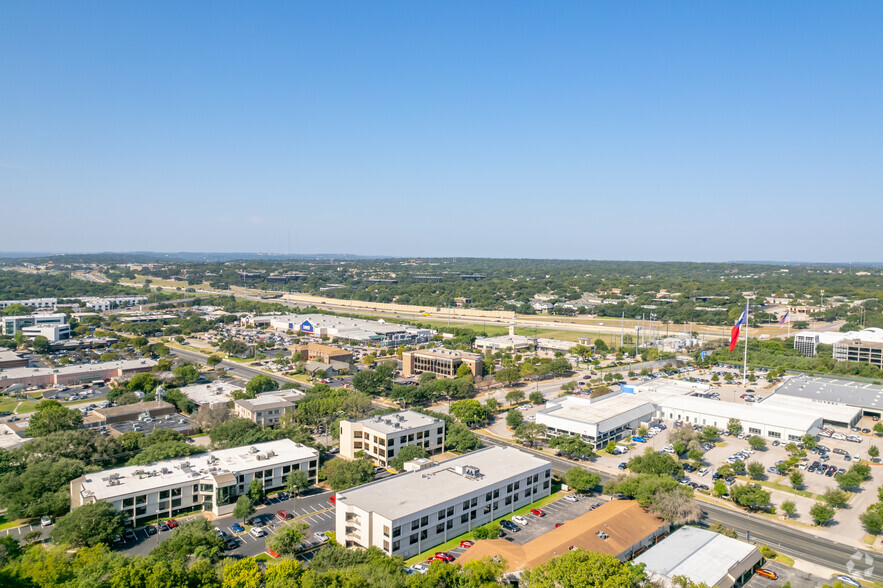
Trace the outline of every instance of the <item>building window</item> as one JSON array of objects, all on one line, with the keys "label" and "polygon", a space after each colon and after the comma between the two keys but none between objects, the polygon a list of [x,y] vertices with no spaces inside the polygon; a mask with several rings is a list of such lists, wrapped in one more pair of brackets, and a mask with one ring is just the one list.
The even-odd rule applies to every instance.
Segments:
[{"label": "building window", "polygon": [[435,529],[436,534],[441,534],[444,530],[444,524],[442,523],[440,523],[436,525],[436,531]]},{"label": "building window", "polygon": [[478,500],[478,498],[477,497],[473,497],[470,502],[470,506],[473,507],[477,506]]},{"label": "building window", "polygon": [[448,519],[446,523],[446,529],[450,530],[451,529],[452,529],[454,522],[452,519]]},{"label": "building window", "polygon": [[416,534],[412,534],[409,538],[409,543],[412,545],[417,543],[418,541],[418,534],[414,533]]},{"label": "building window", "polygon": [[469,506],[469,500],[465,500],[462,506],[463,510],[468,510]]},{"label": "building window", "polygon": [[467,523],[469,519],[469,517],[468,513],[463,513],[461,516],[461,523]]},{"label": "building window", "polygon": [[419,527],[419,520],[413,520],[411,524],[411,530],[417,530]]},{"label": "building window", "polygon": [[420,525],[422,528],[428,524],[428,516],[424,516],[421,518]]},{"label": "building window", "polygon": [[445,518],[445,510],[443,509],[439,511],[437,517],[440,521],[441,520]]},{"label": "building window", "polygon": [[493,504],[493,509],[494,511],[498,510],[499,506],[499,501],[495,501]]},{"label": "building window", "polygon": [[396,551],[400,549],[400,541],[394,541],[392,544],[392,551]]},{"label": "building window", "polygon": [[169,501],[163,501],[158,503],[158,510],[163,511],[168,510]]},{"label": "building window", "polygon": [[493,492],[493,497],[494,499],[499,498],[500,492],[500,490],[499,489],[495,489]]},{"label": "building window", "polygon": [[428,530],[424,529],[420,531],[420,539],[422,540],[426,540],[428,536]]},{"label": "building window", "polygon": [[533,482],[535,483],[538,482],[539,476],[539,474],[534,474],[533,478]]},{"label": "building window", "polygon": [[168,499],[169,497],[169,490],[163,490],[159,492],[159,499],[161,500]]},{"label": "building window", "polygon": [[384,537],[389,537],[390,531],[390,527],[385,525],[383,528],[383,533]]},{"label": "building window", "polygon": [[282,471],[283,475],[289,473],[291,470],[291,466],[289,465],[284,465],[282,469]]},{"label": "building window", "polygon": [[506,496],[504,500],[504,504],[506,505],[510,505],[512,502],[512,496]]},{"label": "building window", "polygon": [[490,492],[486,493],[485,500],[486,502],[490,502],[492,499],[492,494],[493,493]]},{"label": "building window", "polygon": [[768,434],[770,437],[777,438],[781,438],[781,434],[779,432],[773,431],[769,431]]},{"label": "building window", "polygon": [[401,534],[401,527],[399,526],[393,528],[393,538],[399,537]]},{"label": "building window", "polygon": [[176,508],[181,506],[182,501],[181,498],[175,498],[173,499],[172,500],[172,508]]},{"label": "building window", "polygon": [[147,496],[145,495],[140,495],[135,497],[136,504],[141,505],[146,504],[147,500]]},{"label": "building window", "polygon": [[453,516],[454,512],[454,507],[452,506],[447,508],[447,515],[448,517]]},{"label": "building window", "polygon": [[513,489],[513,485],[512,484],[508,484],[507,487],[506,493],[511,493]]},{"label": "building window", "polygon": [[548,489],[549,487],[549,481],[544,481],[543,483],[543,487],[544,489]]},{"label": "building window", "polygon": [[758,435],[761,434],[761,430],[759,428],[749,427],[749,433]]},{"label": "building window", "polygon": [[473,520],[476,518],[477,514],[477,510],[473,510],[470,514],[470,519]]},{"label": "building window", "polygon": [[546,470],[545,473],[545,478],[550,478],[551,473],[550,470]]},{"label": "building window", "polygon": [[517,490],[520,488],[520,481],[516,481],[514,484],[514,489]]},{"label": "building window", "polygon": [[175,488],[171,489],[171,496],[174,497],[180,497],[182,494],[182,489],[180,488]]},{"label": "building window", "polygon": [[488,514],[491,512],[491,508],[490,504],[483,506],[483,514]]},{"label": "building window", "polygon": [[127,498],[123,498],[123,506],[125,507],[129,507],[133,506],[135,500],[131,497]]},{"label": "building window", "polygon": [[519,493],[517,492],[515,493],[514,493],[512,497],[514,501],[518,501],[519,499]]}]

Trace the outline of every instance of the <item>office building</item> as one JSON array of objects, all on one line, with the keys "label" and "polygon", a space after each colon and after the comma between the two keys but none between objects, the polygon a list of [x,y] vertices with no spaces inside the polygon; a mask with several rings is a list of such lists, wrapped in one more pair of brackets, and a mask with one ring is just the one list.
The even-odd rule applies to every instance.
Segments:
[{"label": "office building", "polygon": [[38,314],[0,317],[0,325],[2,325],[2,334],[11,337],[17,332],[26,327],[49,325],[65,325],[67,317],[64,313],[56,313],[54,314]]},{"label": "office building", "polygon": [[412,411],[408,410],[374,417],[356,421],[344,420],[340,422],[340,455],[353,460],[357,452],[361,451],[379,465],[386,467],[402,448],[408,445],[420,445],[431,455],[438,454],[444,450],[445,438],[445,421]]},{"label": "office building", "polygon": [[148,299],[146,296],[140,296],[134,295],[132,296],[121,295],[110,297],[80,297],[87,307],[97,311],[107,311],[113,309],[138,305],[147,303]]},{"label": "office building", "polygon": [[22,335],[27,338],[34,338],[40,336],[44,337],[50,342],[56,342],[69,339],[71,338],[71,329],[69,324],[40,324],[40,325],[21,327],[21,331]]},{"label": "office building", "polygon": [[883,368],[883,337],[875,340],[856,338],[850,338],[841,340],[833,345],[833,359],[840,361],[850,361],[855,362],[868,363],[878,368]]},{"label": "office building", "polygon": [[124,515],[127,526],[141,526],[161,518],[174,516],[195,510],[209,511],[218,516],[231,513],[239,496],[246,494],[252,479],[260,479],[266,491],[282,488],[289,473],[294,470],[306,471],[311,483],[316,483],[319,457],[318,451],[287,439],[273,441],[157,462],[148,466],[129,466],[86,474],[70,482],[71,509],[101,500],[106,501]]},{"label": "office building", "polygon": [[[295,402],[289,398],[276,395],[262,395],[252,399],[238,399],[233,401],[234,406],[233,410],[234,416],[247,419],[263,427],[279,425],[285,414],[295,409]],[[299,391],[295,396],[298,400],[305,395]]]},{"label": "office building", "polygon": [[347,364],[352,363],[353,357],[353,353],[337,347],[313,343],[298,346],[293,349],[293,354],[297,355],[303,360],[317,360],[326,363],[330,363],[334,361],[345,363]]},{"label": "office building", "polygon": [[[799,331],[794,334],[794,348],[807,357],[815,357],[819,344],[830,345],[834,347],[834,359],[845,361],[862,361],[870,363],[881,360],[879,352],[875,353],[871,350],[880,350],[883,345],[883,329],[877,328],[867,328],[859,331],[838,332],[834,331]],[[876,363],[877,367],[881,367],[881,363]],[[867,351],[861,352],[864,347]]]},{"label": "office building", "polygon": [[459,367],[464,364],[468,367],[472,377],[477,378],[483,376],[483,358],[481,354],[443,348],[439,348],[405,351],[402,356],[402,374],[406,377],[426,372],[432,373],[445,378],[455,378]]},{"label": "office building", "polygon": [[400,474],[341,492],[336,494],[336,541],[344,546],[366,548],[374,546],[391,555],[399,555],[406,559],[532,503],[551,494],[551,465],[548,461],[511,447],[490,447],[415,471]]},{"label": "office building", "polygon": [[4,300],[0,301],[0,309],[5,309],[10,306],[15,305],[19,305],[35,309],[46,309],[53,310],[57,305],[57,298],[34,298],[36,299],[16,300]]},{"label": "office building", "polygon": [[194,384],[180,388],[179,391],[198,405],[223,403],[225,404],[233,400],[232,396],[233,392],[243,392],[244,388],[227,382],[215,381],[205,384]]}]

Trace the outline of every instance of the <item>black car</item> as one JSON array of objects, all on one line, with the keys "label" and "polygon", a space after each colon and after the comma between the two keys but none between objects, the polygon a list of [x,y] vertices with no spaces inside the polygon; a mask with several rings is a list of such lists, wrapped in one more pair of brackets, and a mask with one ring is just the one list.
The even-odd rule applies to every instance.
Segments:
[{"label": "black car", "polygon": [[126,541],[138,539],[133,529],[127,529],[124,533],[123,537]]},{"label": "black car", "polygon": [[622,462],[618,465],[618,469],[623,470],[624,470],[627,468],[627,464],[626,462]]},{"label": "black car", "polygon": [[500,524],[501,527],[507,530],[514,532],[517,532],[521,529],[517,525],[508,520],[503,520]]},{"label": "black car", "polygon": [[5,410],[7,411],[4,411],[0,412],[0,417],[3,417],[8,416],[12,414],[11,411]]},{"label": "black car", "polygon": [[236,549],[239,545],[238,541],[234,538],[230,537],[225,540],[225,544],[226,548],[232,550],[232,549]]},{"label": "black car", "polygon": [[157,530],[155,526],[151,525],[147,526],[145,529],[148,535],[156,535],[158,531]]},{"label": "black car", "polygon": [[833,477],[837,470],[837,468],[833,466],[830,466],[825,474],[828,477]]}]

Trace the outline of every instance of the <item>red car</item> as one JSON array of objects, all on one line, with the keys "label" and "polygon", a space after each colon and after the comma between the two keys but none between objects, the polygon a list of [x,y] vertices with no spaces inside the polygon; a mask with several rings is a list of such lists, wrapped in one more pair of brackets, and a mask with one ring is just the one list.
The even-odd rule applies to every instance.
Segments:
[{"label": "red car", "polygon": [[333,504],[336,504],[336,496],[333,495],[329,497],[329,501]]},{"label": "red car", "polygon": [[465,540],[460,542],[460,546],[465,548],[469,548],[473,546],[474,542],[469,540]]},{"label": "red car", "polygon": [[175,519],[170,519],[166,522],[170,529],[171,528],[175,528],[179,526],[179,525]]},{"label": "red car", "polygon": [[279,510],[276,514],[280,519],[285,520],[293,518],[292,514],[286,510]]},{"label": "red car", "polygon": [[536,508],[530,510],[531,513],[537,516],[541,517],[545,516],[545,512],[540,509]]},{"label": "red car", "polygon": [[277,558],[277,560],[280,556],[281,555],[271,549],[268,548],[268,552],[273,558]]},{"label": "red car", "polygon": [[555,529],[556,528],[563,526],[564,523],[556,523],[555,525]]},{"label": "red car", "polygon": [[432,559],[437,561],[452,562],[454,561],[454,557],[445,552],[436,552]]}]

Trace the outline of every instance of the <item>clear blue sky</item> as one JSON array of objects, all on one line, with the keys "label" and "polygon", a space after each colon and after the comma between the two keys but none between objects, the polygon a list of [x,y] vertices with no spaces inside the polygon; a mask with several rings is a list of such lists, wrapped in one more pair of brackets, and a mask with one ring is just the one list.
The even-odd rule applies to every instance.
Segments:
[{"label": "clear blue sky", "polygon": [[883,211],[883,2],[869,2],[370,2],[31,2],[7,0],[0,11],[0,186],[4,206],[0,250],[115,251],[289,251],[302,253],[692,260],[756,259],[882,261],[879,228]]}]

